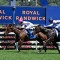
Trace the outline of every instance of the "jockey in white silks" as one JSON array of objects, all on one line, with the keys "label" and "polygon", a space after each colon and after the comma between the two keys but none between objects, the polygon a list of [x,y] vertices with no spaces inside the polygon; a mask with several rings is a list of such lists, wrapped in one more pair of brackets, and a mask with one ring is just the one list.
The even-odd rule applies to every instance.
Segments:
[{"label": "jockey in white silks", "polygon": [[55,31],[57,35],[58,38],[58,31],[60,28],[60,20],[49,20],[50,24],[45,27],[51,27],[55,25],[55,29],[56,27]]},{"label": "jockey in white silks", "polygon": [[[29,29],[34,27],[34,24],[28,21],[23,21],[23,20],[22,16],[19,21],[19,26],[20,26],[25,29],[28,30],[29,30]],[[26,33],[28,33],[27,30]]]}]

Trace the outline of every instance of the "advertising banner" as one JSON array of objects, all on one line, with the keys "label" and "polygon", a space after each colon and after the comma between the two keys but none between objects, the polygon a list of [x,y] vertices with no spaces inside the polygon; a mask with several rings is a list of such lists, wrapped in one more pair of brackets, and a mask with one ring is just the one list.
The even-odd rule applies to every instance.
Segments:
[{"label": "advertising banner", "polygon": [[46,8],[46,24],[50,24],[49,21],[49,19],[58,20],[60,20],[60,6],[49,6],[47,7]]},{"label": "advertising banner", "polygon": [[33,22],[31,23],[37,24],[41,24],[41,25],[45,24],[46,20],[45,19],[46,11],[45,13],[45,8],[39,7],[16,7],[14,10],[13,7],[8,7],[4,6],[6,7],[0,7],[0,24],[18,24],[19,22],[18,21],[22,16],[23,20]]},{"label": "advertising banner", "polygon": [[13,11],[12,7],[7,7],[3,6],[5,7],[0,6],[0,24],[12,24],[13,22]]},{"label": "advertising banner", "polygon": [[20,19],[22,16],[23,20],[33,22],[31,23],[38,24],[45,24],[45,8],[39,7],[16,7],[15,17],[16,15],[15,20],[16,25],[17,24],[19,19]]}]

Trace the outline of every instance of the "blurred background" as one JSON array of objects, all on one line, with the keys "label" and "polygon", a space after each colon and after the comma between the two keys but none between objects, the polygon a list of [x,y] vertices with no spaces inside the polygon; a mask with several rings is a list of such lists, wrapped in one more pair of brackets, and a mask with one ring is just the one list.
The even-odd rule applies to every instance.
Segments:
[{"label": "blurred background", "polygon": [[[38,7],[42,6],[40,2],[40,0],[16,0],[16,6],[36,6]],[[60,0],[46,0],[48,1],[48,5],[51,6],[60,6]],[[0,0],[0,6],[11,6],[11,2],[14,0]]]}]

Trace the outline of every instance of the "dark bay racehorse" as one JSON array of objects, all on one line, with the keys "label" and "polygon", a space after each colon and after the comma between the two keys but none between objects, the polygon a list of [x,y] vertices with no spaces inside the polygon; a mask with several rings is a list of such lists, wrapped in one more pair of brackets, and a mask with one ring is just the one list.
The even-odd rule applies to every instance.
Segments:
[{"label": "dark bay racehorse", "polygon": [[43,47],[45,50],[46,53],[46,48],[47,44],[51,44],[51,41],[55,47],[56,45],[56,47],[60,54],[60,52],[58,46],[56,42],[60,42],[57,40],[57,36],[56,33],[54,29],[48,29],[42,26],[38,25],[39,26],[36,26],[34,30],[34,34],[36,34],[36,36],[37,40],[41,43],[42,42],[43,43]]},{"label": "dark bay racehorse", "polygon": [[5,32],[5,35],[9,33],[10,32],[14,32],[15,34],[15,38],[16,36],[15,42],[18,42],[19,46],[19,47],[16,48],[20,51],[22,45],[24,40],[26,39],[26,40],[30,39],[27,37],[27,35],[24,29],[23,28],[19,29],[15,28],[17,27],[11,24],[9,24],[9,26],[8,24]]}]

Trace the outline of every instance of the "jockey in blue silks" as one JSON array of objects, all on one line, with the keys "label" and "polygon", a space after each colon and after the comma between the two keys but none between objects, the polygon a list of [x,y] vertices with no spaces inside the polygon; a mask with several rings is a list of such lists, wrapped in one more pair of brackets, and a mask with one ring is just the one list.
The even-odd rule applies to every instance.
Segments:
[{"label": "jockey in blue silks", "polygon": [[52,27],[56,28],[55,31],[57,35],[58,38],[58,32],[60,29],[60,20],[54,20],[53,19],[49,20],[50,24],[45,27]]}]

